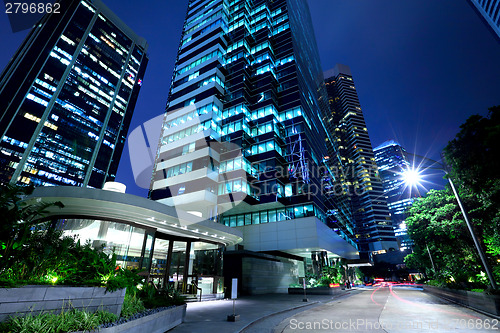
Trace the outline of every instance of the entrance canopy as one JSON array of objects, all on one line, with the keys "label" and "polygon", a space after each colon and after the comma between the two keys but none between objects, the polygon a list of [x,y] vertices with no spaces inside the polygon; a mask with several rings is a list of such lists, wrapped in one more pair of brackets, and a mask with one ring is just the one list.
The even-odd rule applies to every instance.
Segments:
[{"label": "entrance canopy", "polygon": [[58,186],[56,187],[39,187],[34,190],[33,194],[26,198],[25,202],[51,202],[60,201],[64,204],[64,208],[52,207],[48,208],[46,218],[51,219],[74,218],[85,218],[120,222],[157,231],[164,234],[189,238],[195,241],[204,241],[216,243],[227,246],[236,244],[242,241],[242,232],[238,230],[194,215],[148,199],[129,194],[97,189],[66,186]]}]

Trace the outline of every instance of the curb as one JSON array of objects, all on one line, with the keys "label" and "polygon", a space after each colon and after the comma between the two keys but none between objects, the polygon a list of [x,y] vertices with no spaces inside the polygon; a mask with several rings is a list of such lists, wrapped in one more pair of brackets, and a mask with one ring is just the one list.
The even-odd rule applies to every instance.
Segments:
[{"label": "curb", "polygon": [[290,311],[310,306],[320,303],[319,301],[315,301],[310,303],[301,305],[271,313],[258,318],[255,320],[249,323],[235,333],[241,333],[248,328],[257,323],[270,317]]},{"label": "curb", "polygon": [[[249,323],[235,333],[242,333],[247,329],[255,324],[273,316],[281,314],[302,308],[309,307],[314,305],[317,306],[321,304],[321,302],[319,301],[316,301],[305,304],[282,310],[269,314],[263,316]],[[339,295],[335,297],[330,301],[323,304],[327,304],[331,302],[336,300],[336,299],[348,296],[350,293],[349,294]],[[279,325],[273,329],[273,332],[279,332],[275,330]]]},{"label": "curb", "polygon": [[[357,288],[343,295],[336,297],[330,301],[323,304],[329,304],[329,303],[337,301],[339,299],[343,299],[343,298],[352,296],[362,291],[358,288]],[[272,332],[275,333],[282,333],[288,325],[283,323],[286,319],[279,324],[273,328]],[[352,291],[357,291],[354,293],[352,293]]]},{"label": "curb", "polygon": [[423,292],[424,292],[433,296],[439,298],[443,299],[449,302],[457,305],[463,307],[467,308],[471,310],[490,317],[496,319],[500,321],[500,316],[487,312],[471,306],[460,303],[450,298],[444,297],[446,296],[437,295],[431,292],[423,290]]}]

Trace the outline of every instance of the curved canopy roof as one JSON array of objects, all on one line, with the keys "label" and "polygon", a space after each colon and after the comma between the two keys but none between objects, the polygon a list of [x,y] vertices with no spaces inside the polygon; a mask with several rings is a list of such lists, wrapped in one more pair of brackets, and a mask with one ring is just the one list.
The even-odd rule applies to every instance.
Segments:
[{"label": "curved canopy roof", "polygon": [[98,189],[67,186],[58,186],[54,187],[37,187],[31,196],[26,197],[25,202],[50,202],[61,201],[65,208],[53,207],[48,208],[45,217],[50,218],[90,218],[98,220],[103,220],[121,222],[155,230],[169,235],[192,238],[194,240],[214,242],[226,245],[232,245],[242,241],[242,232],[238,230],[194,215],[148,199],[129,194]]}]

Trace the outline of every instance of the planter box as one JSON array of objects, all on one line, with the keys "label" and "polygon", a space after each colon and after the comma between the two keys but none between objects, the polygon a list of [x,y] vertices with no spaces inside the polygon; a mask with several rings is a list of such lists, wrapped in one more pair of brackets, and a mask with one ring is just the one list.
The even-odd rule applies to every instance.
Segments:
[{"label": "planter box", "polygon": [[104,310],[115,314],[120,315],[126,289],[122,289],[114,292],[106,292],[106,289],[101,287],[79,287],[57,286],[42,286],[25,286],[18,288],[0,288],[0,321],[4,321],[10,316],[17,316],[24,315],[28,313],[37,314],[43,311],[46,312],[60,313],[63,309],[67,310],[73,308],[85,310],[92,312],[99,310]]},{"label": "planter box", "polygon": [[[341,292],[341,288],[340,286],[338,287],[321,287],[307,288],[306,290],[306,294],[309,295],[332,295],[337,294]],[[304,293],[304,289],[302,288],[288,288],[288,294],[299,294],[303,295]]]},{"label": "planter box", "polygon": [[457,290],[424,285],[423,288],[424,291],[450,300],[456,303],[462,304],[470,307],[474,309],[488,313],[496,316],[500,316],[500,296],[496,295],[489,295],[482,293],[461,290]]},{"label": "planter box", "polygon": [[[99,329],[98,333],[134,333],[138,332],[149,333],[163,333],[181,324],[184,320],[186,309],[186,305],[182,305],[174,308],[167,309],[163,311],[133,320],[113,327],[103,328]],[[81,332],[74,332],[77,333],[83,333]]]}]

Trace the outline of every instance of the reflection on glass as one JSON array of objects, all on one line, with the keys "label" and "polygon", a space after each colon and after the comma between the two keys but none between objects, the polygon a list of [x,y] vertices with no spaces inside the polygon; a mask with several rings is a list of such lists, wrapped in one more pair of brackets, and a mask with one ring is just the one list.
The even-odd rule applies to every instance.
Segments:
[{"label": "reflection on glass", "polygon": [[57,221],[56,228],[63,230],[63,235],[75,237],[83,243],[88,241],[95,248],[102,248],[107,254],[115,253],[117,257],[117,262],[121,267],[130,269],[139,268],[139,264],[144,238],[145,230],[121,223],[104,221],[89,219],[62,219]]}]

